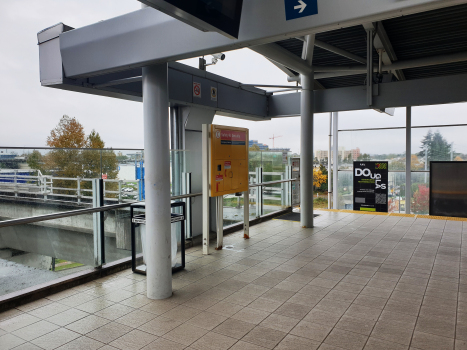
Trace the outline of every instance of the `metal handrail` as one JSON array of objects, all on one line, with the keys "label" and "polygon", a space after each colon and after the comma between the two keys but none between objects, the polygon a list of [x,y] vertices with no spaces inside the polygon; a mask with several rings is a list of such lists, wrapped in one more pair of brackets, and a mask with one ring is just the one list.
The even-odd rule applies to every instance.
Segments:
[{"label": "metal handrail", "polygon": [[136,202],[132,202],[130,203],[116,204],[104,206],[96,208],[91,208],[74,210],[51,214],[42,215],[33,217],[0,221],[0,228],[32,223],[51,220],[56,219],[67,217],[89,214],[111,210],[116,209],[127,207]]},{"label": "metal handrail", "polygon": [[277,184],[289,182],[298,181],[298,179],[285,179],[287,180],[282,180],[267,182],[255,184],[250,184],[249,186],[250,188],[254,187],[258,187],[263,186]]},{"label": "metal handrail", "polygon": [[[96,208],[91,208],[81,209],[37,216],[33,217],[16,219],[0,221],[0,228],[32,223],[62,218],[81,215],[94,213],[106,211],[128,207],[135,203],[141,203],[137,201],[125,203],[119,204],[115,204],[103,206]],[[170,200],[175,200],[195,197],[202,196],[202,193],[195,193],[193,194],[188,194],[176,196],[172,196]]]},{"label": "metal handrail", "polygon": [[[135,203],[141,203],[137,201],[124,203],[108,205],[96,208],[91,208],[81,209],[37,216],[33,217],[16,219],[0,221],[0,228],[33,223],[68,217],[94,213],[106,211],[128,207]],[[249,184],[249,188],[259,187],[269,185],[284,183],[289,182],[298,181],[298,179],[286,179],[288,180],[283,180],[267,182],[256,184]],[[202,195],[202,193],[194,193],[192,194],[188,194],[173,196],[172,195],[171,200],[176,200],[197,197]]]}]

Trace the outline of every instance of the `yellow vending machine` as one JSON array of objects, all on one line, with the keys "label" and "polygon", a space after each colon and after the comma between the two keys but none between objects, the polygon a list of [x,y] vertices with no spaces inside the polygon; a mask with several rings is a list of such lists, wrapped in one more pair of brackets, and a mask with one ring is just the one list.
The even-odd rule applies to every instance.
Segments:
[{"label": "yellow vending machine", "polygon": [[249,198],[248,194],[249,188],[248,160],[249,144],[249,130],[245,128],[208,124],[203,125],[203,252],[208,255],[209,247],[209,197],[217,197],[216,202],[217,244],[216,249],[222,249],[223,231],[223,196],[231,194],[239,194],[243,192],[244,196],[244,215],[246,215],[244,222],[245,238],[249,238],[248,233],[249,205]]}]

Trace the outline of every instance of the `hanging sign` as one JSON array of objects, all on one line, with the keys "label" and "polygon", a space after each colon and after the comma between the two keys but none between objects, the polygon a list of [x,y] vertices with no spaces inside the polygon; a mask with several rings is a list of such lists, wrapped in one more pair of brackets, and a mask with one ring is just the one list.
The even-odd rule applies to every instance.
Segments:
[{"label": "hanging sign", "polygon": [[388,212],[388,162],[377,162],[369,161],[361,162],[355,161],[353,168],[353,209],[359,211],[382,212]]},{"label": "hanging sign", "polygon": [[285,4],[286,20],[293,20],[298,18],[305,17],[318,14],[318,0],[284,0]]}]

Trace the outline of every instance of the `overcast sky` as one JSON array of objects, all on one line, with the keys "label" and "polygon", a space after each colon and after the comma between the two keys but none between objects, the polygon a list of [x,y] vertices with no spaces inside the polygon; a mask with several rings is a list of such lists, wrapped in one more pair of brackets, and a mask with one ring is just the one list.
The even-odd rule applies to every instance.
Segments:
[{"label": "overcast sky", "polygon": [[[138,103],[41,87],[39,80],[39,66],[37,40],[37,32],[59,22],[76,28],[137,10],[141,7],[137,0],[1,0],[0,5],[0,74],[2,83],[0,89],[0,147],[8,146],[33,147],[45,146],[46,138],[64,114],[75,117],[84,125],[87,134],[93,129],[100,133],[108,148],[143,148],[143,129],[142,104]],[[245,49],[227,53],[226,60],[207,69],[212,72],[245,83],[278,84],[283,85],[288,84],[284,74],[261,56],[249,50]],[[288,147],[299,153],[300,118],[287,118],[264,122],[252,122],[216,116],[215,123],[250,128],[250,138],[272,146],[272,135],[283,136],[275,140],[275,147]],[[376,133],[351,133],[342,136],[341,145],[347,148],[360,147],[362,152],[373,153],[404,151],[404,131],[394,132],[380,131]],[[398,109],[394,117],[370,111],[340,113],[339,129],[399,126],[405,126],[405,109]],[[415,125],[464,123],[467,104],[414,108],[413,117]],[[327,149],[329,115],[315,115],[315,149]],[[445,133],[458,146],[456,150],[464,149],[464,128],[456,132],[451,129]],[[422,131],[418,130],[414,140],[414,146],[418,144]],[[183,62],[197,67],[197,58]]]}]

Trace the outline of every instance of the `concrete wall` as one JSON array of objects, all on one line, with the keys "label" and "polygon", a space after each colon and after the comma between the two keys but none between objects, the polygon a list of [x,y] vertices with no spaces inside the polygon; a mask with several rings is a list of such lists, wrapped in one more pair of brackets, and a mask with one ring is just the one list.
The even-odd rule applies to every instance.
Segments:
[{"label": "concrete wall", "polygon": [[[56,205],[35,201],[27,202],[24,200],[17,200],[13,199],[4,199],[0,200],[0,220],[6,220],[31,217],[84,208],[84,206]],[[119,249],[131,250],[131,238],[130,234],[131,226],[129,209],[122,209],[105,212],[105,220],[104,224],[106,236],[116,238],[116,244]],[[84,214],[70,217],[46,221],[40,224],[50,227],[70,229],[73,230],[84,231],[92,235],[93,231],[93,214]],[[1,238],[0,239],[0,248],[12,248],[5,245]],[[0,237],[1,233],[2,229],[0,229]]]}]

